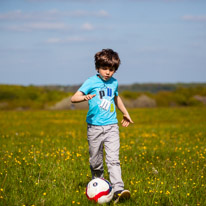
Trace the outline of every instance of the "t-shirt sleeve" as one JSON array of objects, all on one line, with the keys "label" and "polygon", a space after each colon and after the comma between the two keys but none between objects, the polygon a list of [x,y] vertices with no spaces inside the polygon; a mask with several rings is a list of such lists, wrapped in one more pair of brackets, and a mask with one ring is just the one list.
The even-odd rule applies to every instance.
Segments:
[{"label": "t-shirt sleeve", "polygon": [[115,96],[118,96],[118,83],[117,81],[116,89],[115,90],[115,94],[114,92]]},{"label": "t-shirt sleeve", "polygon": [[83,92],[85,95],[89,94],[91,89],[91,83],[90,79],[87,79],[81,86],[78,90],[79,91]]}]

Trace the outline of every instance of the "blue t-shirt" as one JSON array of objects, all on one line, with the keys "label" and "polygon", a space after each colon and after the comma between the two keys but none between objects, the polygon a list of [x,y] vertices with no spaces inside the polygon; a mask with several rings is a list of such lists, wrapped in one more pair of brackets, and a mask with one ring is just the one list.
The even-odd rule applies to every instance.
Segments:
[{"label": "blue t-shirt", "polygon": [[114,124],[118,122],[116,115],[116,112],[114,98],[116,96],[118,96],[118,83],[116,79],[112,77],[107,81],[102,80],[98,75],[93,76],[86,80],[78,90],[79,91],[83,92],[85,95],[90,94],[96,94],[96,96],[92,98],[92,99],[88,101],[89,105],[89,110],[87,114],[86,122],[93,125],[105,125]]}]

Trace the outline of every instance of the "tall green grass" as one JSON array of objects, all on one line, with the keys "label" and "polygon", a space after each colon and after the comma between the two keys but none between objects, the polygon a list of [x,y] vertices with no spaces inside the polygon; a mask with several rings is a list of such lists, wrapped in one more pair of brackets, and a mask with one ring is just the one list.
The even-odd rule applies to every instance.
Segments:
[{"label": "tall green grass", "polygon": [[[96,205],[88,201],[85,195],[85,188],[91,177],[89,166],[89,160],[85,121],[86,111],[0,111],[0,205],[18,206],[29,205],[41,206],[46,205],[50,206],[55,205]],[[121,145],[120,156],[123,179],[125,183],[125,188],[130,190],[132,195],[130,200],[119,205],[145,206],[152,205],[173,205],[177,206],[206,205],[206,108],[168,108],[138,109],[130,110],[130,113],[135,123],[127,128],[120,127]],[[109,178],[105,164],[105,179]],[[121,120],[121,116],[118,112],[118,119]]]}]

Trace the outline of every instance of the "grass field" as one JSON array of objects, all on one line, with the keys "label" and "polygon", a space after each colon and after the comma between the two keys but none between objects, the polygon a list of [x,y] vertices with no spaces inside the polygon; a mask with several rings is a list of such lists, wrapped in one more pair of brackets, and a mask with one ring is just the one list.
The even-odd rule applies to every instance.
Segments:
[{"label": "grass field", "polygon": [[[51,206],[76,205],[96,205],[88,201],[85,195],[85,188],[91,177],[89,167],[85,117],[87,111],[0,111],[0,205],[12,206],[19,205]],[[123,179],[125,183],[125,188],[131,190],[132,196],[130,200],[120,205],[144,206],[157,205],[173,205],[177,206],[206,205],[206,108],[167,108],[139,109],[129,110],[135,124],[127,128],[120,127],[121,143],[120,158],[121,162]],[[108,179],[108,173],[105,171],[105,178]],[[121,120],[121,116],[118,112],[118,119]]]}]

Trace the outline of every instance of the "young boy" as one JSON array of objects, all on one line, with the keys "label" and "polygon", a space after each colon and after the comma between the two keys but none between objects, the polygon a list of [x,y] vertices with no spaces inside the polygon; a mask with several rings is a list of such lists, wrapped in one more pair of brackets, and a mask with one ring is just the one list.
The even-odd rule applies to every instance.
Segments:
[{"label": "young boy", "polygon": [[130,193],[128,190],[124,190],[124,184],[122,180],[119,156],[119,150],[120,146],[118,121],[116,115],[115,104],[123,114],[122,126],[126,127],[133,122],[121,99],[118,95],[118,84],[117,80],[113,78],[113,75],[117,70],[120,64],[119,54],[110,49],[103,49],[103,50],[95,54],[95,66],[98,73],[86,80],[76,93],[72,96],[71,101],[72,103],[76,103],[84,101],[88,101],[89,105],[89,109],[86,121],[88,125],[87,128],[87,133],[89,148],[90,159],[89,159],[92,176],[92,178],[98,177],[103,178],[103,144],[106,152],[106,163],[107,165],[111,183],[114,190],[114,200],[116,204],[119,200],[130,199]]}]

